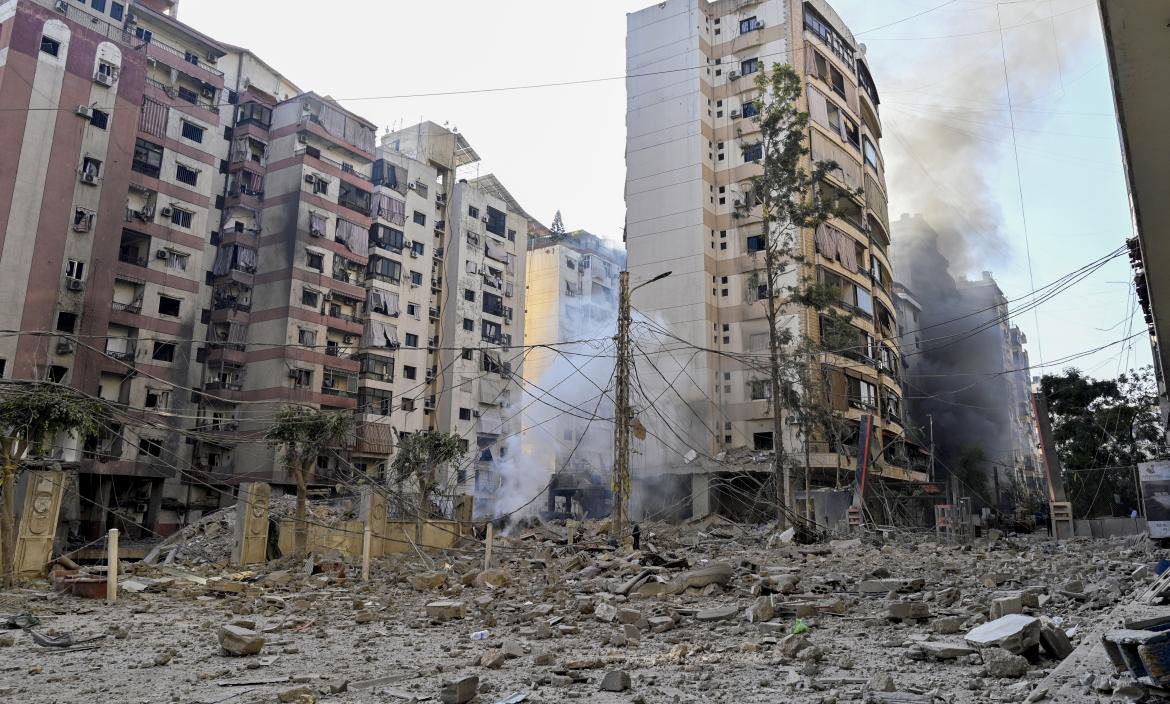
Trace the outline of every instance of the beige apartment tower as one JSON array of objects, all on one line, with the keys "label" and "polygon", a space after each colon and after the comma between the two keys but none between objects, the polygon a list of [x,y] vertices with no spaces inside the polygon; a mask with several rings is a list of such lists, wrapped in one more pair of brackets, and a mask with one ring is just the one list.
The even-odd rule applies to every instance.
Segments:
[{"label": "beige apartment tower", "polygon": [[[888,252],[890,244],[878,93],[862,48],[837,13],[824,1],[668,0],[628,16],[627,59],[626,240],[632,287],[667,270],[673,275],[635,293],[633,306],[700,352],[690,359],[678,390],[690,409],[676,415],[693,453],[662,457],[634,452],[634,475],[675,475],[675,492],[690,492],[693,512],[735,508],[744,491],[722,491],[728,475],[768,471],[762,456],[774,446],[766,370],[748,368],[743,359],[766,359],[768,332],[757,281],[763,266],[761,209],[750,198],[750,180],[763,171],[756,115],[759,97],[755,77],[776,63],[791,63],[806,85],[801,107],[811,115],[808,142],[812,160],[835,160],[842,168],[831,175],[829,188],[836,189],[844,214],[815,231],[802,231],[798,245],[806,256],[799,273],[839,288],[841,309],[851,314],[859,344],[843,354],[826,354],[821,361],[831,383],[833,407],[852,429],[836,441],[814,438],[806,451],[815,485],[835,485],[857,465],[858,430],[864,415],[873,425],[869,471],[893,479],[918,480],[926,476],[908,468],[902,421],[899,347]],[[782,311],[781,323],[798,336],[820,340],[818,310],[794,308]],[[804,459],[806,449],[793,424],[786,423],[785,450]]]}]

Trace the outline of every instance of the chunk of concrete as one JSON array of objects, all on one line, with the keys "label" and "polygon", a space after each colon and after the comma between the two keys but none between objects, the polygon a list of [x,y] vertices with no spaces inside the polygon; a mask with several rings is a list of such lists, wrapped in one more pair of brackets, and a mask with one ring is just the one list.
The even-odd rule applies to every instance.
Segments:
[{"label": "chunk of concrete", "polygon": [[1023,612],[1023,601],[1021,597],[1017,596],[1010,596],[995,599],[991,602],[990,609],[990,618],[994,620],[1010,614],[1019,614]]},{"label": "chunk of concrete", "polygon": [[976,627],[964,637],[967,642],[978,649],[998,647],[1017,655],[1039,644],[1041,627],[1039,618],[1020,614],[1010,614]]},{"label": "chunk of concrete", "polygon": [[908,593],[921,591],[926,583],[921,579],[868,579],[861,582],[858,587],[858,591],[863,594],[883,594],[891,592]]},{"label": "chunk of concrete", "polygon": [[935,641],[925,641],[915,645],[928,657],[939,660],[947,660],[954,659],[972,654],[976,651],[971,647],[963,643]]},{"label": "chunk of concrete", "polygon": [[994,647],[983,651],[984,667],[990,677],[999,678],[1019,678],[1026,674],[1030,667],[1030,663],[1023,657],[999,647]]},{"label": "chunk of concrete", "polygon": [[600,602],[594,608],[594,615],[597,620],[605,622],[613,622],[617,619],[618,613],[617,607],[605,602]]},{"label": "chunk of concrete", "polygon": [[638,624],[642,619],[642,614],[638,611],[634,609],[623,608],[617,611],[616,619],[619,624]]},{"label": "chunk of concrete", "polygon": [[232,624],[228,624],[221,627],[218,633],[218,642],[224,654],[232,656],[245,656],[257,654],[263,648],[265,641],[264,637],[256,631]]},{"label": "chunk of concrete", "polygon": [[930,618],[931,614],[928,605],[922,602],[891,602],[887,608],[887,618],[894,620],[913,620]]},{"label": "chunk of concrete", "polygon": [[739,606],[735,605],[730,605],[708,609],[700,610],[695,617],[699,622],[709,622],[727,620],[735,617],[739,612]]},{"label": "chunk of concrete", "polygon": [[1070,656],[1074,649],[1065,631],[1053,621],[1043,616],[1040,620],[1040,645],[1049,655],[1058,660],[1062,660]]},{"label": "chunk of concrete", "polygon": [[713,563],[707,567],[682,573],[671,580],[665,593],[672,594],[680,594],[689,588],[702,588],[712,584],[725,585],[730,581],[733,573],[730,563]]},{"label": "chunk of concrete", "polygon": [[435,621],[443,622],[455,619],[463,618],[465,614],[465,603],[461,601],[442,600],[444,601],[437,601],[426,604],[425,608],[427,617]]},{"label": "chunk of concrete", "polygon": [[775,613],[771,598],[764,596],[760,596],[747,610],[745,616],[747,621],[751,623],[759,623],[768,621],[772,619]]},{"label": "chunk of concrete", "polygon": [[607,673],[604,677],[600,686],[601,691],[618,692],[622,692],[630,688],[631,684],[631,680],[630,676],[627,672],[620,670],[614,670]]},{"label": "chunk of concrete", "polygon": [[410,579],[412,586],[419,591],[438,590],[446,586],[447,582],[447,577],[446,573],[437,571],[431,571],[413,575]]},{"label": "chunk of concrete", "polygon": [[510,578],[507,572],[498,568],[485,569],[477,575],[474,582],[477,587],[499,588],[509,584]]},{"label": "chunk of concrete", "polygon": [[465,704],[470,701],[477,695],[479,686],[479,676],[468,676],[456,680],[444,682],[440,694],[441,704]]}]

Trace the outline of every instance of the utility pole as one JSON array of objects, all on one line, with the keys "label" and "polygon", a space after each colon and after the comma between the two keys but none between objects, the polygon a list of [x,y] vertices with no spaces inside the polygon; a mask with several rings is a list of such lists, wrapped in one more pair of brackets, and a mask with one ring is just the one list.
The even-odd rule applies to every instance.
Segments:
[{"label": "utility pole", "polygon": [[611,528],[611,536],[621,542],[630,485],[629,474],[629,445],[630,423],[629,394],[629,334],[630,306],[629,271],[622,270],[619,277],[619,305],[617,325],[615,383],[614,460],[612,483],[614,495]]},{"label": "utility pole", "polygon": [[935,467],[935,444],[933,430],[933,418],[932,414],[927,414],[929,425],[929,431],[930,447],[929,454],[928,477],[928,481],[933,482],[935,477],[934,469]]},{"label": "utility pole", "polygon": [[628,503],[631,486],[629,471],[630,448],[629,443],[632,412],[629,401],[631,296],[635,290],[669,276],[673,272],[667,271],[631,289],[629,285],[629,271],[621,271],[619,278],[619,303],[616,342],[615,379],[614,459],[612,482],[614,496],[610,536],[620,542],[624,531],[624,525],[628,520]]}]

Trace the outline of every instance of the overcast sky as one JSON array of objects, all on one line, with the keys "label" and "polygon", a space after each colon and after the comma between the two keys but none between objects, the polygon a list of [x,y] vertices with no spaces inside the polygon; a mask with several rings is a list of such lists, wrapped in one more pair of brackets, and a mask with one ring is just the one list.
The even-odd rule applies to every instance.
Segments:
[{"label": "overcast sky", "polygon": [[[979,214],[994,211],[1003,223],[996,236],[975,233],[968,273],[991,270],[1010,299],[1053,281],[1121,245],[1132,232],[1107,68],[1095,0],[832,0],[832,4],[865,45],[880,95],[892,217],[921,208],[921,183],[939,182],[933,205],[962,222],[980,222]],[[180,19],[215,38],[248,47],[304,89],[331,95],[385,129],[429,119],[459,128],[483,158],[481,173],[495,172],[530,213],[548,223],[559,208],[567,225],[619,240],[624,216],[625,14],[651,4],[645,0],[377,2],[355,0],[262,2],[231,0],[181,0]],[[1124,256],[1039,308],[1040,331],[1030,311],[1015,320],[1027,332],[1033,365],[1107,344],[1145,327],[1138,309],[1132,317],[1131,274]],[[1148,341],[1142,336],[1073,362],[1093,375],[1106,376],[1150,361]],[[989,196],[973,199],[945,177],[969,166],[985,176]],[[966,144],[963,161],[936,140],[947,133]],[[486,89],[608,78],[571,86],[490,91]],[[466,90],[485,92],[410,98],[394,96]],[[1014,109],[1009,114],[1003,76],[1007,63]]]}]

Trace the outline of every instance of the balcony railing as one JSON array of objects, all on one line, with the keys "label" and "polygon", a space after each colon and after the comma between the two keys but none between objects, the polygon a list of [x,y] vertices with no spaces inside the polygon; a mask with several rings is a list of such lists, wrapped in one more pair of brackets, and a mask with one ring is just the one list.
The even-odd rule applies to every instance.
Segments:
[{"label": "balcony railing", "polygon": [[188,100],[180,96],[177,89],[154,79],[147,77],[145,80],[147,84],[160,89],[169,97],[173,99],[181,99],[186,102],[196,105],[208,110],[214,110],[215,106],[213,102],[193,91],[195,97],[194,101]]},{"label": "balcony railing", "polygon": [[70,4],[58,2],[54,0],[37,0],[38,4],[61,13],[68,19],[78,23],[99,34],[132,48],[141,49],[135,37],[121,26],[110,23],[98,16],[82,10]]},{"label": "balcony railing", "polygon": [[141,267],[148,267],[148,259],[130,253],[120,252],[118,256],[119,261]]},{"label": "balcony railing", "polygon": [[133,360],[136,355],[136,342],[129,340],[118,340],[118,342],[124,342],[124,344],[108,344],[115,341],[111,339],[107,344],[106,351],[106,355],[114,359],[123,360]]},{"label": "balcony railing", "polygon": [[152,37],[148,44],[179,57],[186,62],[199,67],[217,76],[223,76],[222,72],[203,61],[197,55],[190,52],[186,52],[160,41],[156,38]]},{"label": "balcony railing", "polygon": [[111,303],[111,309],[117,311],[122,311],[136,314],[140,312],[142,307],[142,299],[137,299],[130,302],[121,302],[115,301]]}]

